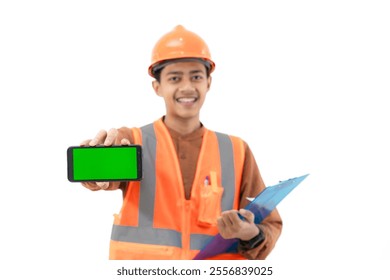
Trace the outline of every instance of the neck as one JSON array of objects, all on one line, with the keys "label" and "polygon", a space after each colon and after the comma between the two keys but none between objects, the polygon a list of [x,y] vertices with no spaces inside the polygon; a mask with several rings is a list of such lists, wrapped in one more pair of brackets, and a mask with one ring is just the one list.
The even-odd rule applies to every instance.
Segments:
[{"label": "neck", "polygon": [[170,118],[169,116],[165,116],[164,118],[164,122],[166,126],[182,135],[186,135],[191,133],[198,129],[201,125],[199,118],[184,119]]}]

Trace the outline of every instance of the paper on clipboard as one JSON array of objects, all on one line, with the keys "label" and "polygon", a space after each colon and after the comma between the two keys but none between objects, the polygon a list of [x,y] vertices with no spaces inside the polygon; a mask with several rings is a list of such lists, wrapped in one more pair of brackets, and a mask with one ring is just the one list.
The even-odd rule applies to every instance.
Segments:
[{"label": "paper on clipboard", "polygon": [[[265,188],[262,192],[249,203],[245,208],[253,212],[255,216],[255,223],[259,224],[275,209],[278,203],[282,200],[298,185],[310,174],[307,174],[302,176],[282,181],[276,185]],[[210,241],[194,258],[194,260],[202,260],[226,252],[237,252],[237,247],[238,239],[224,239],[220,234],[216,234]]]}]

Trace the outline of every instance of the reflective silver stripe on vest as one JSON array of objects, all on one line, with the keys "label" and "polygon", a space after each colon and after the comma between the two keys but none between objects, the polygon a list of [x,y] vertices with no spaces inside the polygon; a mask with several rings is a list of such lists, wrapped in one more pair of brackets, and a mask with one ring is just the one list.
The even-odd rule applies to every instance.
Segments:
[{"label": "reflective silver stripe on vest", "polygon": [[150,124],[141,128],[142,134],[142,151],[143,157],[142,161],[143,165],[143,170],[147,170],[147,175],[141,181],[140,191],[139,214],[139,227],[152,227],[154,218],[154,205],[156,189],[156,168],[155,164],[156,160],[156,137],[154,129],[153,124]]},{"label": "reflective silver stripe on vest", "polygon": [[222,211],[231,210],[234,204],[235,186],[235,179],[234,158],[233,145],[229,136],[228,135],[216,132],[216,134],[218,141],[220,153],[220,157],[222,174],[221,173],[222,181],[222,185],[224,189],[221,206]]},{"label": "reflective silver stripe on vest", "polygon": [[126,226],[114,225],[112,232],[111,239],[117,241],[128,242],[157,245],[172,246],[181,248],[181,234],[177,231],[165,229],[157,229],[150,227],[138,227]]},{"label": "reflective silver stripe on vest", "polygon": [[[143,164],[143,170],[147,170],[148,175],[142,179],[140,189],[139,214],[139,227],[113,225],[111,239],[117,241],[170,246],[182,247],[182,237],[180,232],[173,230],[153,228],[154,212],[154,204],[156,189],[156,137],[153,124],[150,124],[141,128],[142,134]],[[235,191],[235,181],[234,160],[232,143],[229,136],[221,133],[216,133],[220,152],[220,157],[222,169],[222,185],[224,189],[221,206],[222,211],[232,209]],[[202,234],[191,234],[190,239],[190,246],[191,250],[201,250],[213,236]]]},{"label": "reflective silver stripe on vest", "polygon": [[193,250],[199,250],[203,249],[208,242],[212,239],[214,235],[198,234],[191,234],[190,239],[190,249]]}]

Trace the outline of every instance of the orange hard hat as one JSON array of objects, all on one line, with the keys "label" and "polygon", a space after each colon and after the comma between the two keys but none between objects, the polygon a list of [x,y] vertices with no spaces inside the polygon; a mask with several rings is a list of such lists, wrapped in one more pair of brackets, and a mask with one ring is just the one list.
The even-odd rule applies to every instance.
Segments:
[{"label": "orange hard hat", "polygon": [[159,65],[165,64],[166,61],[178,59],[200,59],[209,69],[210,74],[215,68],[215,63],[211,59],[210,51],[206,43],[201,37],[194,33],[185,29],[182,25],[178,25],[170,32],[162,36],[157,42],[153,49],[151,63],[148,70],[150,76],[154,77],[155,68]]}]

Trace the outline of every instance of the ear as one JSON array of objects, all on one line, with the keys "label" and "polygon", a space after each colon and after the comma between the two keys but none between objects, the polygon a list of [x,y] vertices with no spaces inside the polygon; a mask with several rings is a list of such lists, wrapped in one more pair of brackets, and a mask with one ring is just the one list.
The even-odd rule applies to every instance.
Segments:
[{"label": "ear", "polygon": [[158,96],[161,96],[160,92],[159,94],[160,83],[156,80],[155,79],[152,83],[152,86],[155,92]]},{"label": "ear", "polygon": [[211,86],[212,78],[210,75],[208,78],[207,86],[208,90],[209,90]]}]

